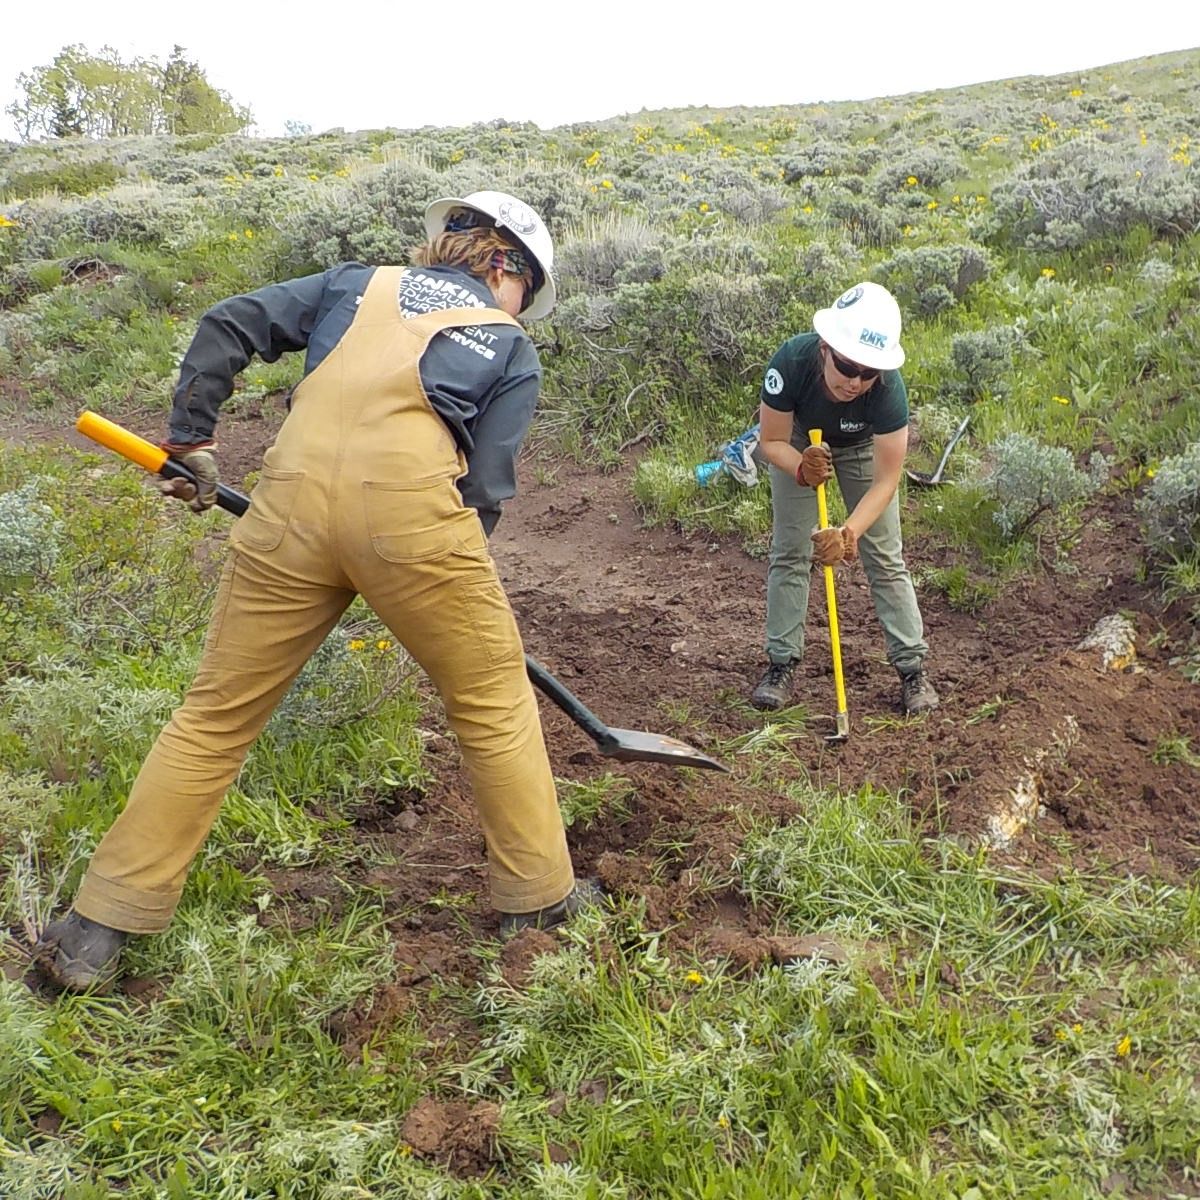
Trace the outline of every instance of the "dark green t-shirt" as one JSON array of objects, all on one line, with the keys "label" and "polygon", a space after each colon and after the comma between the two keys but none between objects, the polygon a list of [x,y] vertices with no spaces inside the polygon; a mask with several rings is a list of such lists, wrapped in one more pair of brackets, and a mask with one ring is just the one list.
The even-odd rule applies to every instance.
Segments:
[{"label": "dark green t-shirt", "polygon": [[891,433],[904,428],[909,420],[906,386],[897,370],[884,371],[869,390],[850,402],[836,402],[830,399],[822,382],[818,350],[821,338],[814,332],[793,336],[777,350],[771,360],[760,391],[760,401],[770,408],[795,414],[791,442],[799,450],[809,445],[808,430],[820,427],[825,442],[832,446],[848,446],[868,442],[874,435]]}]

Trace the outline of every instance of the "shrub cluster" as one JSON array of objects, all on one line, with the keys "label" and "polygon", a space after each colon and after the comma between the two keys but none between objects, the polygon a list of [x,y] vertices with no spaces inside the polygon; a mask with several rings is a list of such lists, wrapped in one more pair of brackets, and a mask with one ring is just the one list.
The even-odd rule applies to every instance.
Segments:
[{"label": "shrub cluster", "polygon": [[1192,442],[1182,453],[1164,459],[1159,466],[1149,487],[1137,502],[1137,509],[1145,524],[1148,543],[1155,552],[1166,557],[1180,559],[1200,552],[1200,442]]},{"label": "shrub cluster", "polygon": [[1119,237],[1138,225],[1146,225],[1155,235],[1183,236],[1200,228],[1200,169],[1187,155],[1172,151],[1169,145],[1131,140],[1114,143],[1083,137],[1041,154],[993,189],[991,205],[979,221],[978,232],[987,240],[1056,251],[1078,249],[1091,239]]},{"label": "shrub cluster", "polygon": [[991,270],[991,257],[984,247],[971,243],[956,243],[903,248],[879,264],[875,271],[876,280],[890,289],[904,309],[932,316],[950,307],[965,297],[970,288],[987,278]]},{"label": "shrub cluster", "polygon": [[1098,481],[1079,469],[1067,449],[1047,445],[1035,438],[1021,433],[1011,433],[989,446],[990,468],[983,482],[983,493],[994,502],[993,519],[1006,539],[1011,541],[1022,537],[1045,514],[1079,502],[1095,491]]}]

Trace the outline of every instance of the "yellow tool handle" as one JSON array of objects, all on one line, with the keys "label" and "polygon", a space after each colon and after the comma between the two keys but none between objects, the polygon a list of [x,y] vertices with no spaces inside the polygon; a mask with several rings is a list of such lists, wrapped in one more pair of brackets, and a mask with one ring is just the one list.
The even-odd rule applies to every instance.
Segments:
[{"label": "yellow tool handle", "polygon": [[[843,674],[833,566],[824,566],[824,572],[837,704],[839,731],[848,724],[848,711]],[[816,489],[820,530],[829,528],[825,486],[822,482]],[[812,445],[820,445],[822,441],[822,429],[809,429],[809,435]]]},{"label": "yellow tool handle", "polygon": [[[168,479],[182,479],[196,486],[198,480],[188,467],[170,456],[166,451],[127,429],[91,411],[85,411],[77,418],[76,427],[80,433],[149,471]],[[244,515],[249,506],[249,498],[245,494],[221,483],[217,483],[216,505],[236,516]]]},{"label": "yellow tool handle", "polygon": [[156,474],[160,473],[169,456],[166,451],[119,425],[91,411],[85,411],[77,418],[76,427],[78,431],[99,444],[114,451],[148,471]]}]

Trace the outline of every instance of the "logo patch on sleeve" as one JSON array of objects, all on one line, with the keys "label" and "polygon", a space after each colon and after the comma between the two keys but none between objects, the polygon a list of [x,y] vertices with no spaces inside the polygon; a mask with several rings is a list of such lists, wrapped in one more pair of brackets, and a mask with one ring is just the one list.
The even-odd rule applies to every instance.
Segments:
[{"label": "logo patch on sleeve", "polygon": [[777,396],[783,391],[784,385],[784,381],[782,376],[778,370],[774,368],[770,368],[766,373],[763,386],[764,390],[768,395]]}]

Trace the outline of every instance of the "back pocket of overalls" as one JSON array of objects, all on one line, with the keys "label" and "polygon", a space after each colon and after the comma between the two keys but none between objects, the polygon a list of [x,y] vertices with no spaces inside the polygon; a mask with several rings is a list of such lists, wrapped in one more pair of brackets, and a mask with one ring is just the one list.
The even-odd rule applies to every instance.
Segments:
[{"label": "back pocket of overalls", "polygon": [[253,490],[250,506],[245,515],[236,523],[231,539],[233,545],[241,544],[260,551],[272,551],[279,546],[288,527],[305,471],[286,471],[264,466],[259,481]]},{"label": "back pocket of overalls", "polygon": [[443,477],[399,483],[363,481],[366,526],[375,552],[387,562],[411,563],[441,559],[453,553],[486,554],[486,542],[476,513],[463,505],[459,491],[451,479]]}]

